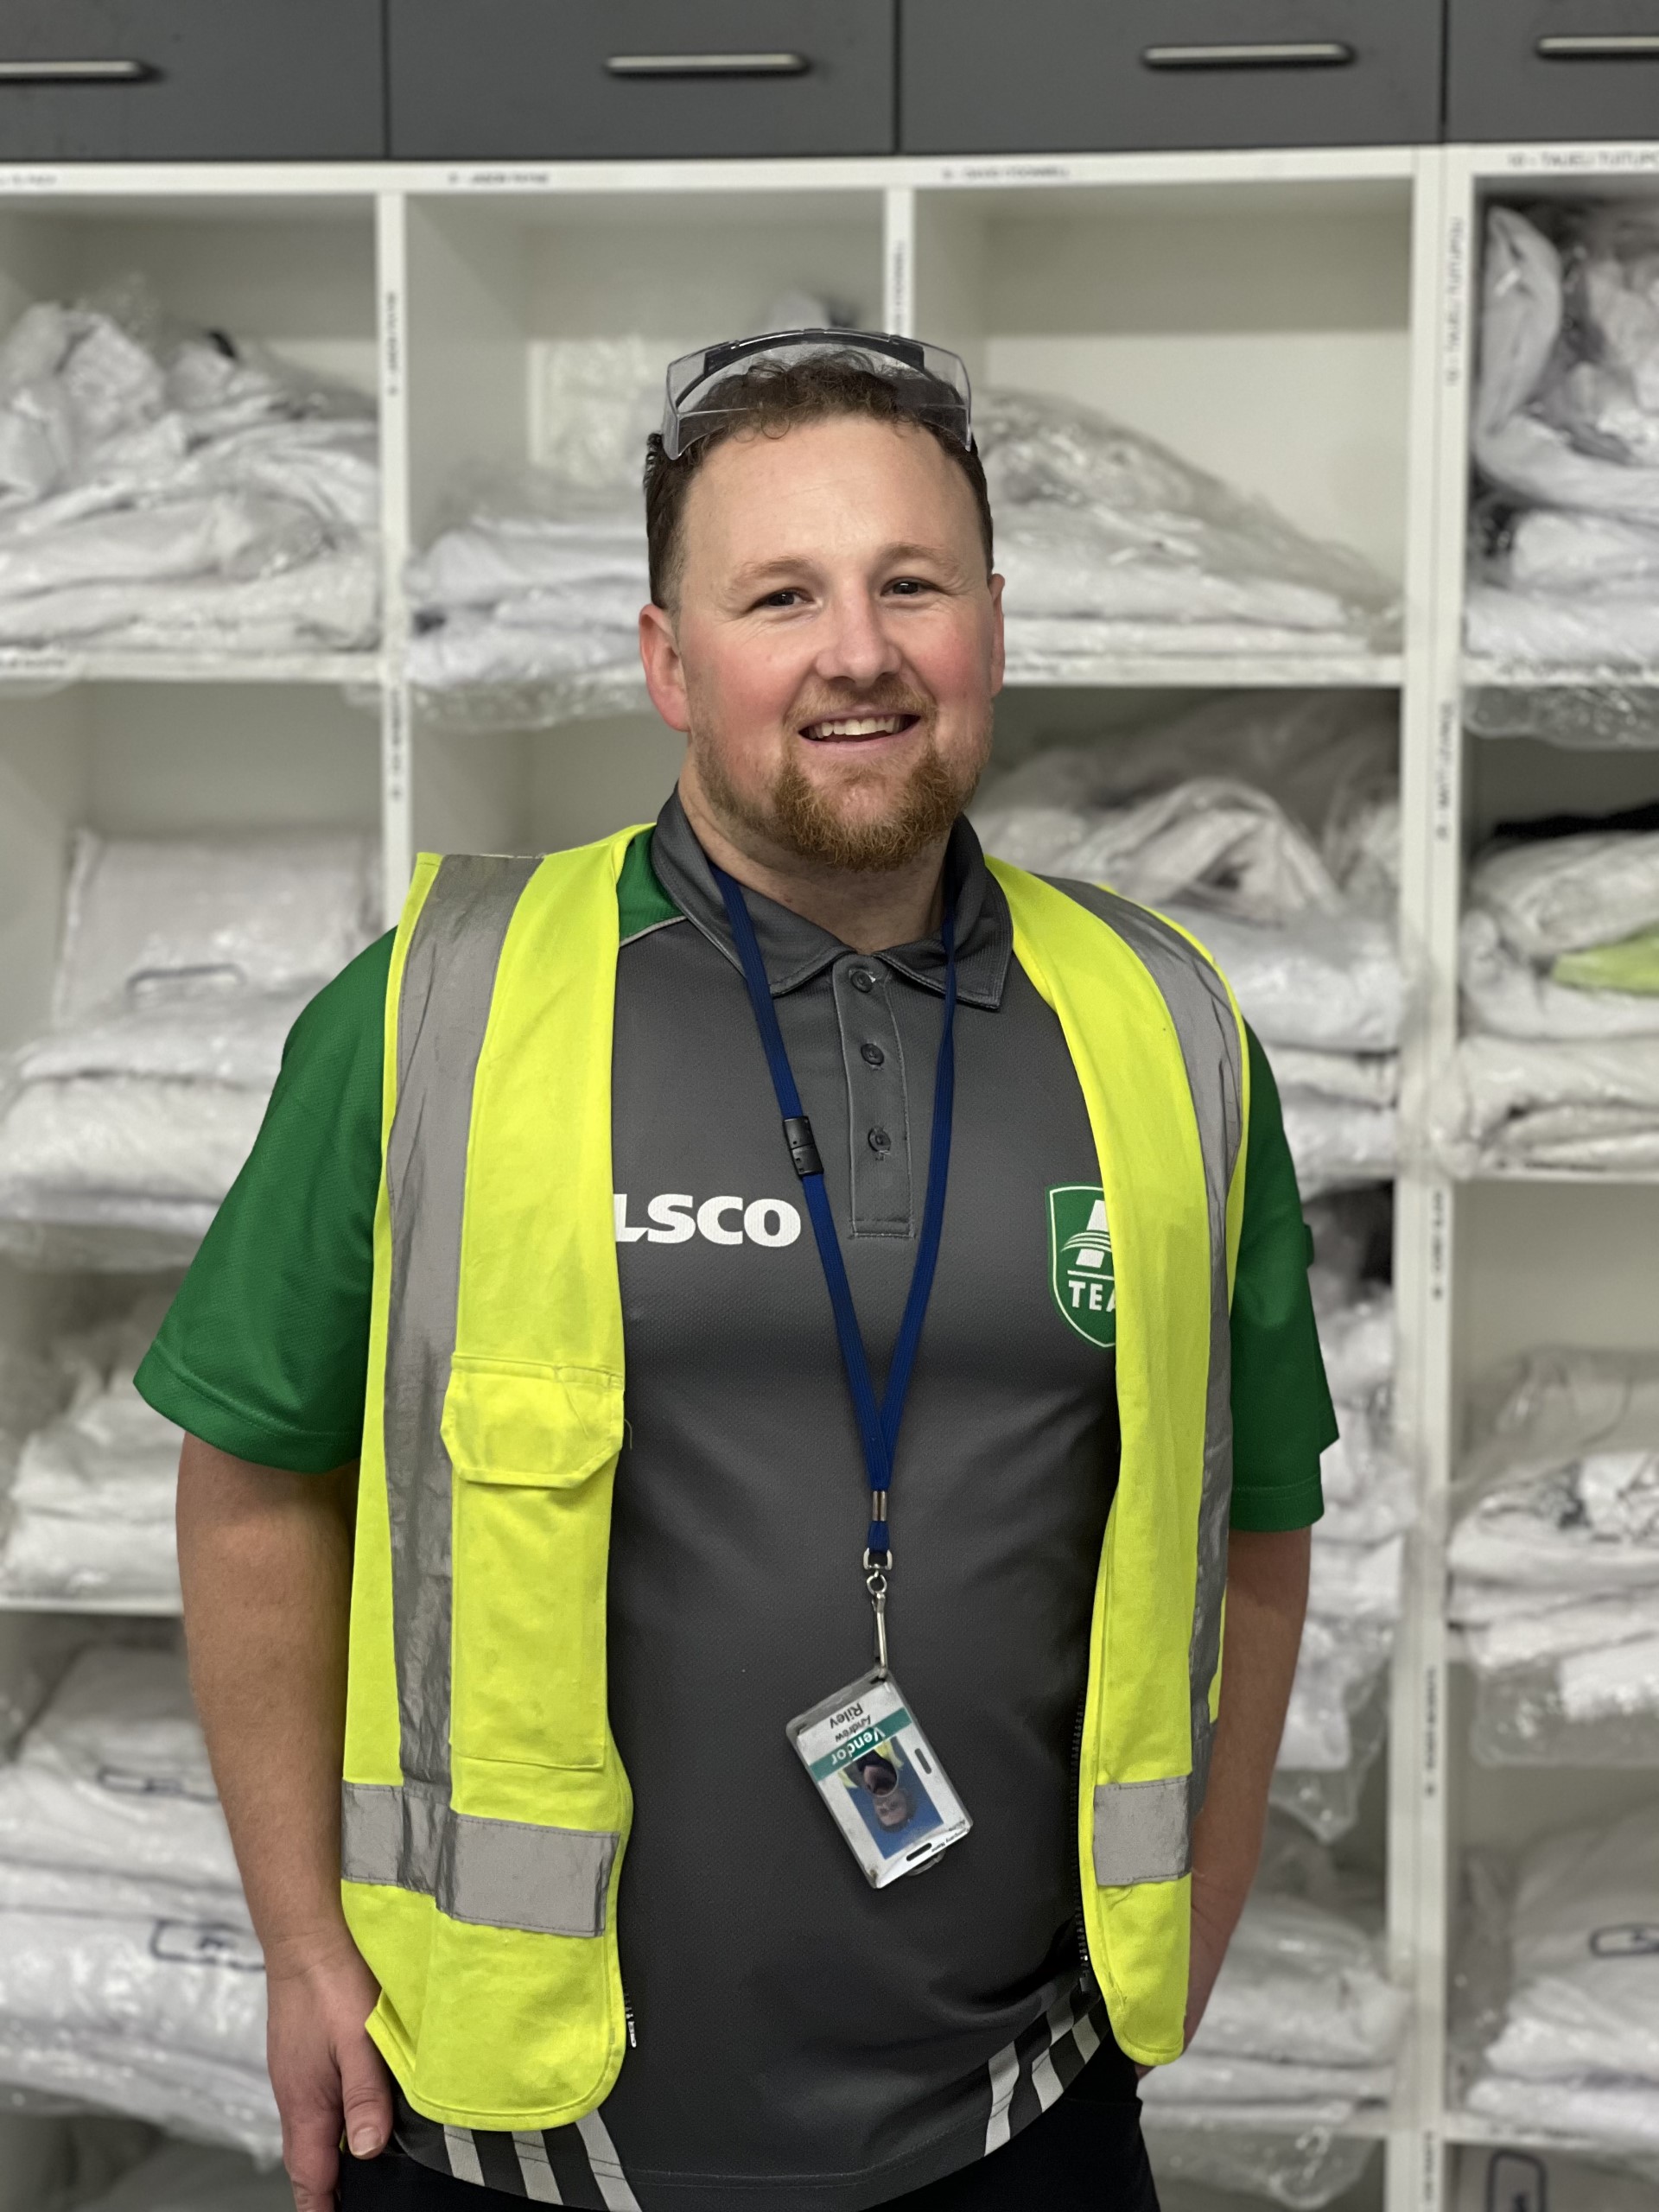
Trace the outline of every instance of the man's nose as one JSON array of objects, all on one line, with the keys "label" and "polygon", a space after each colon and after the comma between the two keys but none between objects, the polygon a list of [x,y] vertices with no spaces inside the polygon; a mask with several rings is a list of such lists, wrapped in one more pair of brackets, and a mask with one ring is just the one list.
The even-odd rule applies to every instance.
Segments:
[{"label": "man's nose", "polygon": [[868,683],[884,675],[899,671],[904,657],[884,626],[880,601],[864,589],[855,589],[836,594],[830,606],[828,620],[822,632],[814,672],[826,680]]}]

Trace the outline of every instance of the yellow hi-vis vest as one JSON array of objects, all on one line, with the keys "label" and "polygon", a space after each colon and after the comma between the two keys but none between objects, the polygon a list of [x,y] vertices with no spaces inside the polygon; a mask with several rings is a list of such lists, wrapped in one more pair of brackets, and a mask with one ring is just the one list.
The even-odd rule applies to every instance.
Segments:
[{"label": "yellow hi-vis vest", "polygon": [[[606,1616],[611,1494],[624,1433],[624,1333],[613,1231],[611,1085],[620,871],[635,830],[538,860],[422,856],[392,955],[386,1014],[383,1179],[376,1211],[373,1305],[353,1594],[341,1851],[345,1913],[382,1992],[369,2028],[415,2109],[436,2121],[498,2131],[570,2124],[603,2101],[620,2069],[627,2033],[617,1948],[618,1885],[632,1802],[607,1721]],[[1015,957],[1060,1021],[1090,1114],[1114,1249],[1121,1458],[1093,1608],[1077,1833],[1089,1949],[1120,2045],[1144,2063],[1179,2056],[1188,1971],[1191,1826],[1202,1798],[1217,1702],[1230,1473],[1230,1301],[1242,1205],[1248,1060],[1231,995],[1206,957],[1171,925],[1103,891],[1078,897],[993,861],[1013,914]]]}]

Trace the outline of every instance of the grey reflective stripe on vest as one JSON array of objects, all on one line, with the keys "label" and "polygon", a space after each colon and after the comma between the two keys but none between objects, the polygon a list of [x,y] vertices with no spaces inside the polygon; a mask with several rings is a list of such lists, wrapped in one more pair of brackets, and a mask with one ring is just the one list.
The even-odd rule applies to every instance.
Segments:
[{"label": "grey reflective stripe on vest", "polygon": [[540,863],[537,858],[448,857],[442,860],[410,938],[397,1009],[397,1096],[385,1161],[392,1252],[385,1377],[384,1438],[391,1544],[394,1649],[399,1713],[401,1786],[346,1783],[342,1803],[342,1872],[346,1879],[419,1891],[455,1919],[555,1934],[599,1935],[617,1838],[457,1815],[450,1805],[451,1525],[453,1471],[441,1426],[454,1346],[466,1176],[474,1085],[502,947],[522,893]]},{"label": "grey reflective stripe on vest", "polygon": [[1230,1330],[1227,1268],[1227,1199],[1243,1135],[1243,1068],[1241,1034],[1220,976],[1179,931],[1148,911],[1096,886],[1049,877],[1048,881],[1087,908],[1128,944],[1158,984],[1178,1034],[1193,1101],[1205,1176],[1211,1256],[1211,1336],[1204,1467],[1198,1530],[1196,1591],[1189,1650],[1192,1775],[1142,1783],[1097,1785],[1094,1795],[1095,1878],[1103,1887],[1177,1878],[1188,1870],[1191,1824],[1205,1800],[1212,1744],[1208,1693],[1219,1662],[1232,1475]]}]

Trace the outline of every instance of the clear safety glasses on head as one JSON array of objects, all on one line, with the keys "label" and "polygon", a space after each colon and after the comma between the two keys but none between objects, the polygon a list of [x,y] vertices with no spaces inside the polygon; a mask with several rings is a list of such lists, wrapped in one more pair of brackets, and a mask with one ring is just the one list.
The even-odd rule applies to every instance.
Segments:
[{"label": "clear safety glasses on head", "polygon": [[889,378],[906,411],[946,431],[968,448],[972,445],[971,391],[966,366],[957,355],[944,348],[893,334],[812,327],[728,340],[679,358],[668,367],[662,442],[665,456],[675,460],[699,440],[711,434],[738,409],[722,403],[723,389],[731,378],[765,363],[783,369],[824,355]]}]

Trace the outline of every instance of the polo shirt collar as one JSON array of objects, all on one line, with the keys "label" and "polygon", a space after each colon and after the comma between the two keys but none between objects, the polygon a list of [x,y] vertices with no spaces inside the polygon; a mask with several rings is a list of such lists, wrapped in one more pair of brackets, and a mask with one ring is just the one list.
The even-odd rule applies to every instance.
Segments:
[{"label": "polo shirt collar", "polygon": [[[951,833],[948,855],[959,887],[956,907],[958,998],[963,1004],[995,1011],[1001,1002],[1013,948],[1012,924],[1004,895],[986,867],[979,841],[966,817],[959,817]],[[676,791],[663,807],[652,836],[651,864],[664,892],[694,927],[740,972],[741,965],[718,886]],[[780,997],[806,984],[849,953],[850,947],[816,924],[750,889],[746,894],[773,998]],[[868,955],[918,987],[944,995],[945,961],[941,940],[937,937]]]}]

